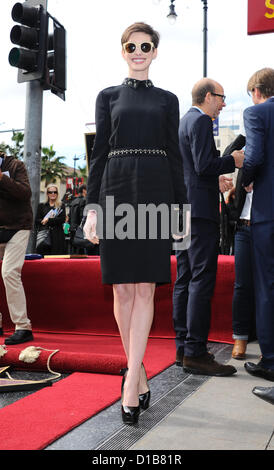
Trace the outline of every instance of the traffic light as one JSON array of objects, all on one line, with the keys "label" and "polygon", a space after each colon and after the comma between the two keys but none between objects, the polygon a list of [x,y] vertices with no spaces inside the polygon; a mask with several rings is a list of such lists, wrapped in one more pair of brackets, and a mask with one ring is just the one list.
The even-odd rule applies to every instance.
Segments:
[{"label": "traffic light", "polygon": [[18,68],[18,82],[20,83],[43,78],[44,72],[48,25],[48,16],[46,10],[37,0],[23,3],[17,3],[13,6],[11,15],[13,20],[19,24],[14,26],[11,31],[10,36],[11,42],[22,47],[16,47],[12,48],[9,54],[9,64]]},{"label": "traffic light", "polygon": [[49,20],[52,20],[52,25],[53,31],[48,34],[47,47],[44,82],[44,89],[50,89],[54,93],[64,100],[65,100],[66,81],[66,31],[62,25],[54,18],[49,15]]}]

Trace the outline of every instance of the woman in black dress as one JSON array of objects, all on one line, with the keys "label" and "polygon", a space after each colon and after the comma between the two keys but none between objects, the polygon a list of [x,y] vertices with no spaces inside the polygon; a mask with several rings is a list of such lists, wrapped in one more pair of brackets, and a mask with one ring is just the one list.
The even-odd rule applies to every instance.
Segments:
[{"label": "woman in black dress", "polygon": [[[118,325],[127,360],[127,368],[122,383],[122,417],[124,422],[130,424],[137,422],[140,408],[148,408],[150,395],[143,359],[153,318],[155,285],[171,282],[170,261],[172,243],[169,225],[171,204],[183,205],[186,201],[186,194],[183,177],[182,159],[179,152],[178,139],[179,111],[178,99],[174,94],[155,87],[148,78],[150,63],[156,58],[159,36],[150,26],[143,23],[136,23],[126,29],[122,37],[122,55],[128,65],[128,76],[121,85],[110,87],[99,92],[96,103],[96,136],[90,163],[86,211],[87,219],[84,229],[88,239],[94,243],[100,243],[101,266],[103,283],[113,285],[115,318]],[[144,208],[162,208],[161,219],[144,216]],[[97,215],[97,232],[94,222]]]},{"label": "woman in black dress", "polygon": [[[64,204],[60,202],[58,188],[54,183],[47,186],[47,201],[38,205],[37,211],[35,219],[35,224],[37,232],[50,228],[50,235],[51,243],[50,247],[42,246],[36,250],[38,254],[47,255],[51,255],[66,254],[66,247],[63,226],[66,216]],[[51,210],[55,210],[56,214],[50,213]]]}]

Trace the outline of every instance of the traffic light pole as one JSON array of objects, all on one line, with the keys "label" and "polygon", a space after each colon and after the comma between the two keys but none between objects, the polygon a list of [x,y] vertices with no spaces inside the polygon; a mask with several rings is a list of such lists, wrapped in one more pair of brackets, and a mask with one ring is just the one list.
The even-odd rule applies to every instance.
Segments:
[{"label": "traffic light pole", "polygon": [[[32,194],[32,207],[34,215],[35,216],[40,199],[41,164],[41,146],[42,124],[43,94],[43,88],[39,80],[34,80],[26,83],[26,100],[25,123],[24,146],[24,160],[29,177]],[[29,245],[27,251],[29,253],[34,253],[34,248],[35,238],[34,233],[32,233],[29,241]]]},{"label": "traffic light pole", "polygon": [[[24,145],[24,160],[28,173],[32,194],[31,204],[32,206],[34,218],[35,216],[40,199],[41,164],[41,146],[42,134],[43,88],[39,80],[32,80],[26,83],[26,97],[25,120]],[[32,230],[27,249],[27,253],[33,253],[35,250],[35,234]],[[34,0],[26,0],[26,3],[30,6],[35,6],[38,2]],[[40,4],[47,10],[47,0],[40,0]]]},{"label": "traffic light pole", "polygon": [[[30,182],[32,193],[32,208],[35,217],[40,198],[41,164],[41,151],[43,96],[43,91],[49,89],[65,101],[66,79],[66,32],[63,26],[47,12],[47,6],[48,0],[27,0],[23,3],[19,2],[15,3],[11,12],[12,19],[17,23],[10,32],[11,43],[21,47],[13,47],[9,54],[9,64],[18,68],[18,83],[26,82],[26,100],[24,146],[24,159]],[[36,235],[32,232],[27,250],[28,253],[34,252]],[[53,34],[49,35],[49,18],[53,24]]]}]

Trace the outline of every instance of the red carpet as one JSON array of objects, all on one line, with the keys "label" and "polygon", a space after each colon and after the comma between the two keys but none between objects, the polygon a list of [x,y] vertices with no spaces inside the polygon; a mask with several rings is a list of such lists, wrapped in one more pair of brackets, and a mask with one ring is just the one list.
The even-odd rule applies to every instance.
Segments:
[{"label": "red carpet", "polygon": [[70,376],[56,383],[52,387],[48,387],[24,398],[0,410],[1,427],[0,432],[1,450],[41,450],[67,432],[107,406],[115,402],[119,398],[121,382],[121,377],[99,374],[75,373]]},{"label": "red carpet", "polygon": [[[107,374],[118,374],[121,367],[125,366],[125,359],[113,314],[113,304],[112,287],[101,285],[100,262],[99,256],[86,259],[59,260],[55,259],[25,261],[22,277],[26,292],[29,315],[32,321],[35,341],[29,344],[52,350],[60,350],[51,358],[51,368],[58,372],[99,372]],[[217,281],[212,304],[212,317],[209,341],[232,342],[232,328],[231,309],[234,275],[234,258],[230,256],[219,256]],[[176,275],[176,259],[172,256],[172,284],[156,288],[155,307],[155,314],[150,336],[152,338],[175,338],[172,322],[172,297],[173,285]],[[21,368],[26,367],[18,358],[19,354],[28,344],[8,346],[8,351],[0,360],[0,366],[11,365]],[[4,318],[4,329],[6,333],[12,328],[5,299],[5,293],[2,281],[0,281],[1,310]],[[45,370],[48,353],[42,352],[39,358],[31,367],[28,363],[28,369]],[[156,359],[156,368],[161,367],[161,354],[156,354],[155,359],[148,356],[152,362]]]},{"label": "red carpet", "polygon": [[[38,450],[44,448],[57,439],[95,414],[114,403],[120,396],[121,376],[116,375],[92,373],[81,373],[77,372],[66,378],[57,382],[50,387],[40,390],[12,404],[0,409],[0,446],[1,450]],[[162,339],[150,338],[144,360],[148,378],[152,377],[174,363],[175,351],[174,339]],[[105,351],[109,353],[102,359],[98,353],[92,359],[92,355],[87,353],[89,358],[93,360],[90,367],[95,370],[99,368],[101,359],[106,369],[116,368],[114,374],[118,372],[120,367],[125,365],[119,338],[101,338],[104,342]],[[41,335],[38,343],[27,343],[23,346],[15,346],[9,349],[5,357],[13,358],[16,365],[20,362],[18,358],[19,352],[30,344],[35,345],[41,344],[50,349],[52,344],[56,347],[58,341],[46,341],[47,337]],[[31,364],[31,368],[44,369],[50,352],[44,350],[35,364]],[[51,370],[56,371],[61,360],[56,352],[50,362]],[[100,344],[99,338],[90,337],[88,342],[94,341],[93,347],[96,351]],[[84,359],[80,357],[78,365],[87,360],[86,355]],[[22,363],[22,368],[29,369],[30,365]],[[109,356],[109,363],[105,360]]]},{"label": "red carpet", "polygon": [[[101,282],[100,257],[91,257],[87,259],[46,259],[30,261],[26,261],[23,268],[22,277],[26,293],[29,315],[35,332],[43,332],[78,334],[109,335],[117,335],[118,333],[113,314],[113,298],[111,286],[103,286]],[[234,256],[219,256],[217,279],[212,305],[212,316],[210,333],[209,337],[211,341],[232,342],[232,316],[231,312],[234,276]],[[161,286],[156,289],[155,304],[155,314],[151,332],[152,337],[175,337],[172,322],[172,298],[173,286],[176,276],[176,259],[173,255],[171,264],[172,272],[172,284]],[[7,308],[2,280],[0,278],[0,308],[3,315],[4,329],[13,329]]]},{"label": "red carpet", "polygon": [[[56,372],[74,372],[71,376],[12,404],[0,410],[1,427],[0,434],[0,449],[42,449],[62,435],[119,399],[121,379],[118,375],[120,369],[125,366],[125,359],[112,310],[112,287],[101,285],[100,260],[97,256],[85,259],[58,260],[54,259],[26,261],[23,270],[23,278],[27,299],[29,315],[33,325],[34,341],[16,346],[7,346],[7,352],[0,360],[0,366],[12,365],[16,368],[31,370],[47,370],[47,362],[50,352],[43,350],[34,364],[26,364],[19,360],[19,355],[22,350],[31,345],[51,350],[60,350],[51,357],[50,368]],[[172,284],[156,288],[155,315],[144,361],[149,379],[173,363],[175,359],[175,349],[174,332],[172,324],[172,297],[173,285],[176,275],[176,259],[172,256]],[[212,319],[209,340],[232,343],[231,310],[234,276],[234,256],[219,256],[217,281],[212,304]],[[0,279],[0,308],[4,317],[4,332],[13,331],[6,304],[4,287]]]},{"label": "red carpet", "polygon": [[[16,369],[25,370],[47,371],[47,360],[51,352],[42,350],[38,359],[32,364],[26,363],[19,360],[19,355],[22,350],[29,346],[35,346],[44,348],[48,350],[60,350],[50,358],[50,368],[55,372],[87,372],[109,374],[119,374],[120,369],[126,366],[126,361],[121,342],[120,337],[116,336],[62,335],[60,334],[40,334],[36,333],[33,341],[19,345],[7,346],[7,353],[0,360],[0,366],[13,365]],[[174,362],[175,358],[175,341],[172,339],[156,338],[149,338],[148,346],[145,357],[145,361],[148,376],[154,375]]]}]

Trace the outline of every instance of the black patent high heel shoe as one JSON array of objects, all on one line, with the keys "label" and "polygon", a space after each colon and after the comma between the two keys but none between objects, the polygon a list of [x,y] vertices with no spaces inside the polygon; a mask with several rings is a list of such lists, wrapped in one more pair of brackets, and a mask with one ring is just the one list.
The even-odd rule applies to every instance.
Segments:
[{"label": "black patent high heel shoe", "polygon": [[122,417],[123,422],[128,425],[137,424],[138,422],[140,410],[140,406],[134,407],[121,405]]},{"label": "black patent high heel shoe", "polygon": [[[139,394],[139,403],[141,409],[146,410],[149,406],[151,395],[151,393],[148,384],[147,378],[146,376],[146,380],[148,391],[142,394]],[[123,393],[123,388],[125,379],[125,375],[128,369],[129,368],[124,368],[120,370],[120,374],[123,375],[122,385],[121,389],[121,393]],[[145,368],[143,362],[142,365],[143,369],[144,367],[145,375],[146,373]]]},{"label": "black patent high heel shoe", "polygon": [[[136,407],[130,406],[124,406],[122,403],[121,407],[122,417],[123,423],[131,425],[131,424],[135,424],[138,422],[140,411],[140,404]],[[126,370],[123,376],[121,388],[121,401],[123,401],[123,392],[126,375],[127,370]]]}]

